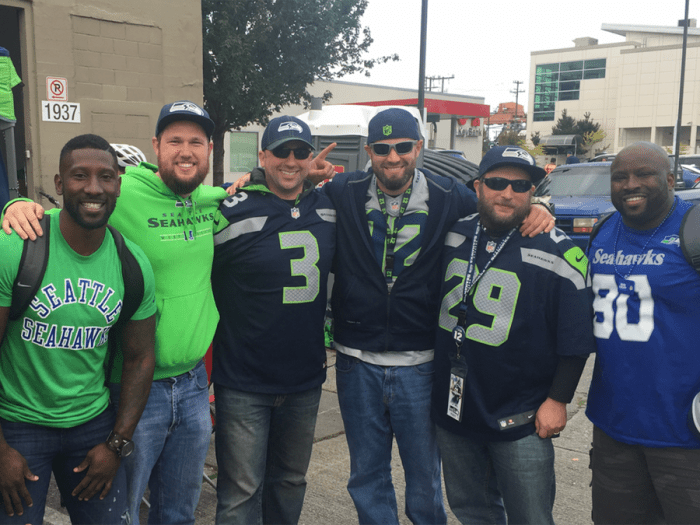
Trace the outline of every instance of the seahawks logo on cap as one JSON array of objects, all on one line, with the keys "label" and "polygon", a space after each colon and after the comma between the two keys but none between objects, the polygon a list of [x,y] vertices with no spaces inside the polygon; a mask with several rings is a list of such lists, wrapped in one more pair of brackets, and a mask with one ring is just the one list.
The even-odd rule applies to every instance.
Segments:
[{"label": "seahawks logo on cap", "polygon": [[531,165],[535,166],[535,161],[533,157],[529,153],[522,149],[518,148],[506,148],[502,153],[501,157],[507,157],[518,158],[527,162]]},{"label": "seahawks logo on cap", "polygon": [[201,108],[195,104],[187,101],[181,102],[176,102],[172,104],[169,111],[172,112],[186,111],[194,113],[198,115],[203,116],[203,112]]},{"label": "seahawks logo on cap", "polygon": [[392,134],[392,126],[390,125],[385,125],[383,128],[383,134],[386,136],[388,136]]},{"label": "seahawks logo on cap", "polygon": [[303,133],[303,130],[301,126],[297,123],[292,121],[288,121],[281,124],[278,128],[278,132],[291,131],[295,131],[299,133]]}]

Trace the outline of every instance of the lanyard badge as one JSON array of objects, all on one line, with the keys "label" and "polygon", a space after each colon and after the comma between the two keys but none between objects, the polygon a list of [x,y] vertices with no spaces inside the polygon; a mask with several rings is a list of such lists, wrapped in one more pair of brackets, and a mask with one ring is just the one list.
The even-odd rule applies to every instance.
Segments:
[{"label": "lanyard badge", "polygon": [[452,332],[457,352],[450,355],[451,367],[448,397],[447,415],[457,421],[461,421],[462,415],[462,406],[468,368],[465,357],[461,356],[461,348],[467,338],[466,331],[468,305],[467,301],[471,292],[492,264],[516,230],[514,227],[498,245],[492,241],[487,242],[487,252],[492,254],[481,272],[475,276],[476,268],[476,255],[482,229],[480,221],[477,225],[473,241],[467,273],[464,281],[463,296],[457,310],[457,322]]},{"label": "lanyard badge", "polygon": [[397,216],[392,222],[387,212],[385,195],[377,185],[376,191],[381,213],[383,214],[387,222],[385,266],[385,275],[387,283],[393,283],[394,260],[395,260],[394,254],[398,233],[398,229],[394,228],[405,212],[409,202],[412,189],[412,183],[404,192]]}]

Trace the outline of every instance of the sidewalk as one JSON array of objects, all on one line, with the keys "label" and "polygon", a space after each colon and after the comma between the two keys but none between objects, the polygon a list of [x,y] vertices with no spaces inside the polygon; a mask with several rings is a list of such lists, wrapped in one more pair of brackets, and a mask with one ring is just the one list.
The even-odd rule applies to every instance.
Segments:
[{"label": "sidewalk", "polygon": [[[352,501],[346,489],[346,485],[349,475],[349,456],[337,400],[335,377],[335,369],[331,367],[324,385],[315,436],[315,444],[307,476],[308,484],[304,506],[300,521],[301,525],[357,525],[357,516]],[[555,464],[557,480],[557,493],[554,509],[554,522],[570,525],[591,525],[590,513],[591,501],[589,482],[588,456],[592,435],[592,426],[583,413],[592,371],[593,357],[588,362],[572,403],[568,407],[569,421],[560,438],[554,440],[556,455]],[[214,523],[216,500],[215,490],[204,482],[196,517],[196,525],[209,525]],[[401,524],[411,524],[403,511],[405,486],[398,451],[394,445],[392,467]],[[58,506],[57,491],[52,481],[45,520],[45,524],[56,525],[70,524],[66,511]],[[206,463],[206,472],[213,478],[216,474],[216,464],[213,437]],[[140,518],[142,524],[147,524],[147,508],[142,504]],[[448,511],[448,524],[458,524],[457,519]],[[328,352],[329,364],[333,365],[335,361],[335,352]]]}]

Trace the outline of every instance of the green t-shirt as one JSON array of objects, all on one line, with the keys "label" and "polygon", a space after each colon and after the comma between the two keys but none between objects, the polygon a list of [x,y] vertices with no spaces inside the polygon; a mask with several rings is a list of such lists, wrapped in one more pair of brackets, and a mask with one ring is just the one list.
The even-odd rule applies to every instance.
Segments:
[{"label": "green t-shirt", "polygon": [[[8,322],[0,350],[0,417],[8,420],[61,428],[74,427],[90,420],[106,409],[109,393],[105,385],[104,368],[109,329],[118,319],[124,292],[124,285],[120,261],[112,235],[108,229],[101,247],[90,256],[79,256],[67,243],[60,232],[59,213],[52,214],[48,265],[40,288],[30,306],[19,320]],[[0,306],[10,307],[13,284],[17,274],[23,246],[23,242],[17,234],[7,235],[0,230]],[[132,319],[140,320],[155,314],[154,279],[150,264],[141,249],[126,239],[126,245],[139,262],[144,278],[144,298]]]}]

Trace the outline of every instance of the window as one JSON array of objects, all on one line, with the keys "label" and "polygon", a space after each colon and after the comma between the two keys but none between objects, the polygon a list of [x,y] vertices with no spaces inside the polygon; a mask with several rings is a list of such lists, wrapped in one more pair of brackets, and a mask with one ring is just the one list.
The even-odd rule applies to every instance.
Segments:
[{"label": "window", "polygon": [[582,60],[558,63],[542,64],[536,67],[535,89],[533,115],[533,121],[555,121],[554,101],[579,100],[580,96],[581,80],[588,79],[598,79],[605,78],[606,58],[601,59]]}]

